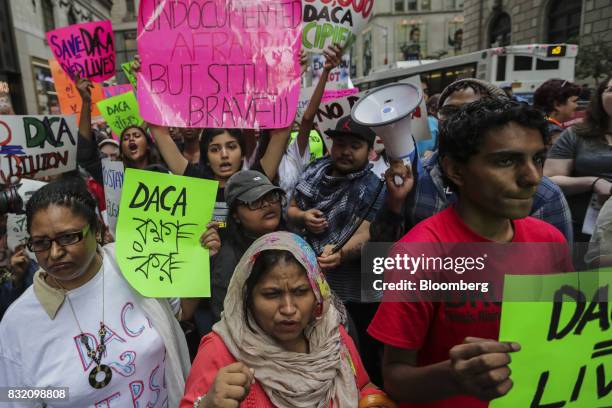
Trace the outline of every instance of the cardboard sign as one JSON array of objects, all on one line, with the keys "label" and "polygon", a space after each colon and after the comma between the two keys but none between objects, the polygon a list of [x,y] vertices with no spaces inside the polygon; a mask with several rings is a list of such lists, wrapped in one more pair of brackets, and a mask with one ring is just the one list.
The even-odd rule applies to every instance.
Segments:
[{"label": "cardboard sign", "polygon": [[[346,51],[342,56],[340,65],[331,70],[328,76],[326,86],[326,90],[343,89],[354,88],[350,79],[350,54]],[[318,54],[313,56],[312,61],[313,84],[317,84],[322,74],[326,59],[323,54]]]},{"label": "cardboard sign", "polygon": [[313,52],[321,52],[332,43],[338,43],[343,47],[348,48],[355,41],[356,35],[363,30],[372,12],[375,0],[340,0],[331,2],[330,0],[303,0],[303,15],[304,25],[302,37],[302,43],[305,50]]},{"label": "cardboard sign", "polygon": [[104,97],[109,98],[129,92],[133,91],[133,88],[131,84],[119,84],[121,85],[108,86],[103,88]]},{"label": "cardboard sign", "polygon": [[122,161],[112,161],[109,159],[102,159],[102,171],[104,192],[106,208],[106,214],[108,225],[114,238],[116,235],[116,227],[118,218],[122,187],[123,187],[124,173],[124,166]]},{"label": "cardboard sign", "polygon": [[57,29],[46,33],[46,38],[53,53],[63,70],[73,79],[77,75],[88,78],[95,82],[100,82],[115,76],[115,54],[114,37],[111,20],[72,25]]},{"label": "cardboard sign", "polygon": [[199,240],[212,216],[218,185],[216,181],[131,169],[126,169],[121,199],[117,230],[117,259],[122,272],[130,284],[142,295],[150,297],[210,297],[210,269],[209,252],[201,246]]},{"label": "cardboard sign", "polygon": [[138,74],[138,99],[143,118],[148,122],[161,125],[180,127],[238,128],[282,128],[290,125],[294,119],[300,86],[300,62],[301,2],[277,0],[241,1],[228,2],[224,0],[142,0],[140,4],[138,28],[138,48],[142,61],[142,68]]},{"label": "cardboard sign", "polygon": [[136,125],[140,125],[144,122],[140,115],[138,103],[133,92],[130,92],[99,101],[98,106],[103,116],[113,132],[119,136],[123,130],[129,126]]},{"label": "cardboard sign", "polygon": [[77,134],[78,130],[75,116],[26,116],[10,115],[0,117],[0,182],[7,183],[13,176],[35,178],[59,174],[76,169]]},{"label": "cardboard sign", "polygon": [[7,246],[11,252],[15,252],[17,247],[21,245],[25,245],[29,239],[29,235],[27,231],[27,218],[25,214],[21,214],[7,213],[7,223],[6,227],[7,235]]},{"label": "cardboard sign", "polygon": [[[60,106],[61,113],[65,115],[79,115],[82,107],[82,100],[75,83],[70,78],[63,70],[59,64],[55,59],[49,59],[49,64],[58,98]],[[101,84],[93,83],[92,93],[91,94],[92,98],[91,111],[92,116],[99,116],[100,112],[96,104],[99,101],[105,99]]]},{"label": "cardboard sign", "polygon": [[131,85],[135,88],[137,87],[137,82],[136,77],[133,73],[131,67],[133,61],[131,61],[121,64],[121,67],[124,73]]},{"label": "cardboard sign", "polygon": [[521,344],[521,350],[512,354],[512,361],[510,365],[513,387],[507,395],[491,402],[490,408],[543,407],[612,407],[612,319],[609,306],[612,283],[612,269],[542,276],[505,276],[504,298],[514,298],[513,292],[523,296],[526,290],[532,291],[544,301],[503,302],[500,335],[500,341],[514,341]]},{"label": "cardboard sign", "polygon": [[[315,117],[315,121],[322,136],[328,150],[331,150],[332,140],[324,132],[330,129],[334,129],[339,119],[350,114],[352,108],[356,101],[366,93],[362,92],[360,93],[321,103]],[[419,106],[411,115],[411,129],[415,140],[425,140],[431,138],[427,117],[426,105],[423,99]],[[413,84],[416,86],[421,87],[419,76],[414,76],[398,82],[404,82]]]}]

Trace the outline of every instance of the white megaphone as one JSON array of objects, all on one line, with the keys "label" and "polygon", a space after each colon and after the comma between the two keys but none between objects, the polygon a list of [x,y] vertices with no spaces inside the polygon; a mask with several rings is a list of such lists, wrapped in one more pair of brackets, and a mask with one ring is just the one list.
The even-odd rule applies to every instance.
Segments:
[{"label": "white megaphone", "polygon": [[415,85],[408,83],[395,83],[382,86],[367,92],[365,96],[356,102],[351,111],[351,115],[354,121],[362,125],[370,127],[382,139],[387,155],[391,159],[397,159],[409,162],[409,157],[415,148],[414,141],[411,130],[411,114],[419,105],[422,99],[422,91]]}]

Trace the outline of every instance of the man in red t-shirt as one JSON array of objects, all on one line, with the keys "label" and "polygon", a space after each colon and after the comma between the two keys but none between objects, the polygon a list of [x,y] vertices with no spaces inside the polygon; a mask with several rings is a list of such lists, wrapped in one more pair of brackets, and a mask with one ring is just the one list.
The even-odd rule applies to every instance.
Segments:
[{"label": "man in red t-shirt", "polygon": [[[547,141],[546,121],[536,110],[524,105],[502,100],[483,99],[464,106],[441,125],[439,136],[439,150],[443,171],[448,183],[458,194],[458,202],[415,226],[399,242],[514,242],[550,242],[565,243],[565,237],[552,225],[528,216],[536,188],[541,179]],[[519,344],[497,342],[501,308],[498,303],[474,302],[456,303],[424,302],[382,303],[368,330],[369,334],[385,344],[383,367],[386,391],[397,401],[403,402],[402,407],[469,408],[487,407],[489,400],[506,394],[512,386],[508,365],[511,353],[520,350]],[[542,256],[537,261],[542,273],[554,271],[559,261]],[[562,264],[571,269],[568,257]]]}]

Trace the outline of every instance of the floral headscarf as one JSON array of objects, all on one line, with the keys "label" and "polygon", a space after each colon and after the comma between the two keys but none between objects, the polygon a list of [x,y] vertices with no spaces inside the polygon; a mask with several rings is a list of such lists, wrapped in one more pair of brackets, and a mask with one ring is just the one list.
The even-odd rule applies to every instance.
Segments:
[{"label": "floral headscarf", "polygon": [[[212,329],[221,336],[232,355],[239,361],[254,369],[256,378],[274,405],[280,408],[328,407],[332,401],[335,408],[353,408],[357,405],[359,396],[348,350],[342,340],[339,329],[343,316],[334,303],[334,298],[320,269],[313,249],[299,236],[286,232],[275,232],[263,236],[256,240],[241,258],[229,285],[221,320]],[[281,347],[255,323],[254,319],[249,314],[252,330],[245,324],[245,314],[243,298],[247,280],[260,253],[267,250],[288,250],[304,268],[322,314],[306,328],[305,333],[309,346],[310,353],[289,352]]]}]

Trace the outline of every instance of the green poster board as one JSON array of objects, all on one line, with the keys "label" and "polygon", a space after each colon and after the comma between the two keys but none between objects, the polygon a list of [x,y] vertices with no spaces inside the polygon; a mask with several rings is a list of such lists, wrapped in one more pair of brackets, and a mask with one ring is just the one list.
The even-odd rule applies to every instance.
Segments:
[{"label": "green poster board", "polygon": [[124,178],[117,229],[116,252],[117,260],[122,272],[130,284],[141,294],[148,297],[210,297],[210,270],[209,251],[201,246],[199,240],[211,219],[219,182],[208,180],[133,169],[126,169]]},{"label": "green poster board", "polygon": [[144,122],[140,114],[137,100],[133,91],[132,91],[99,101],[97,105],[104,118],[111,129],[117,136],[120,136],[122,131],[129,126],[140,125]]},{"label": "green poster board", "polygon": [[491,402],[490,408],[511,408],[522,407],[545,408],[581,408],[612,407],[612,317],[608,302],[612,280],[612,270],[604,270],[540,276],[506,276],[503,298],[514,297],[513,292],[530,292],[531,297],[542,301],[503,302],[500,341],[515,341],[521,344],[521,351],[511,354],[512,360],[510,365],[513,387],[507,395]]},{"label": "green poster board", "polygon": [[122,69],[127,78],[134,88],[135,89],[137,89],[137,82],[136,78],[131,69],[131,67],[132,61],[131,61],[121,64]]}]

